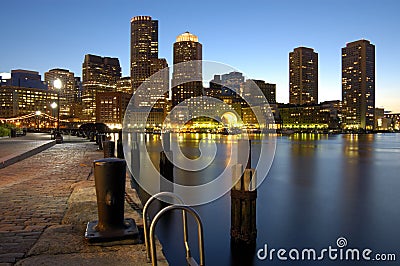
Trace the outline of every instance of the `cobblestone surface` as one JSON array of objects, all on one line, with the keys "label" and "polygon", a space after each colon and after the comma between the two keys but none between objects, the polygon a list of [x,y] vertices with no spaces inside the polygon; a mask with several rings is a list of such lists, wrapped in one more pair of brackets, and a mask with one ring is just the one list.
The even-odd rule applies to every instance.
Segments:
[{"label": "cobblestone surface", "polygon": [[93,160],[100,158],[103,154],[96,151],[97,146],[92,143],[82,142],[80,143],[66,143],[57,145],[34,156],[0,170],[0,265],[12,264],[25,257],[27,253],[39,238],[47,227],[60,224],[66,211],[67,201],[72,191],[71,184],[87,179],[90,174]]}]

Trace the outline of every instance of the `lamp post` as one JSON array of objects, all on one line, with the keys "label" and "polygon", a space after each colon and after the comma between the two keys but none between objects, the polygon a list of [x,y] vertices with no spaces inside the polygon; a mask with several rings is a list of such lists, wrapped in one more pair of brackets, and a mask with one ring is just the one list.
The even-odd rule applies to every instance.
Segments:
[{"label": "lamp post", "polygon": [[54,110],[57,108],[58,104],[56,102],[52,102],[54,103],[50,103],[52,104],[50,105],[53,110],[52,113],[53,118],[55,115],[54,111],[55,112]]},{"label": "lamp post", "polygon": [[55,86],[53,87],[57,89],[57,132],[61,131],[60,130],[60,90],[62,86],[62,84],[61,80],[57,78],[56,81],[55,79],[53,85]]},{"label": "lamp post", "polygon": [[35,113],[37,117],[37,130],[40,131],[40,119],[41,111],[37,110],[39,111],[36,111]]}]

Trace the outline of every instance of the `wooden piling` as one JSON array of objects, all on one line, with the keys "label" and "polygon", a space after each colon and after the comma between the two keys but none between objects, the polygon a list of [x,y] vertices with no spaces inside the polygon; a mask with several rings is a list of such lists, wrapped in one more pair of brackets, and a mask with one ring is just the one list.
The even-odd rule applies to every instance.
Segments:
[{"label": "wooden piling", "polygon": [[162,136],[163,148],[164,150],[160,152],[160,162],[159,166],[160,170],[160,191],[162,192],[164,191],[173,192],[173,186],[174,180],[173,171],[174,167],[173,162],[173,154],[171,150],[170,149],[170,134],[165,132]]},{"label": "wooden piling", "polygon": [[[256,200],[257,196],[256,183],[256,170],[251,168],[251,157],[250,154],[244,173],[241,164],[234,165],[232,169],[232,179],[237,182],[231,190],[231,239],[233,243],[248,244],[255,244],[257,235],[256,220]],[[243,173],[238,181],[238,176],[242,171]]]}]

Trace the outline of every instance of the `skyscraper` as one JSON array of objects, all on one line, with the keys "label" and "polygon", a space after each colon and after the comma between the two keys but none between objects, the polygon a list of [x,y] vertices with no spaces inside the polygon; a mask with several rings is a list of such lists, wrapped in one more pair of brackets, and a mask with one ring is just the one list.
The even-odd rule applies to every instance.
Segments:
[{"label": "skyscraper", "polygon": [[[134,96],[134,100],[135,106],[140,107],[148,107],[165,109],[166,98],[168,98],[169,84],[169,72],[168,65],[166,59],[155,58],[151,58],[150,63],[150,70],[149,77],[152,76],[152,78],[146,80],[140,88],[140,93],[136,93]],[[164,97],[165,92],[167,92],[166,97]],[[153,76],[153,74],[157,74]]]},{"label": "skyscraper", "polygon": [[347,44],[346,47],[342,48],[342,95],[344,118],[343,124],[345,129],[359,129],[370,130],[374,128],[375,91],[375,46],[367,40],[359,40]]},{"label": "skyscraper", "polygon": [[173,47],[173,62],[174,66],[173,68],[172,91],[172,107],[187,99],[194,97],[201,96],[203,91],[202,80],[202,62],[196,60],[202,60],[202,44],[198,42],[198,37],[188,32],[185,32],[177,37]]},{"label": "skyscraper", "polygon": [[102,57],[94,55],[86,54],[82,67],[82,84],[83,88],[82,97],[83,111],[83,115],[82,119],[85,121],[92,121],[92,122],[96,120],[96,96],[98,92],[116,91],[116,82],[121,78],[121,69],[120,64],[118,58]]},{"label": "skyscraper", "polygon": [[151,59],[153,58],[158,59],[158,20],[152,20],[151,16],[136,16],[131,19],[131,65],[130,69],[133,91],[135,91],[151,74]]},{"label": "skyscraper", "polygon": [[298,105],[309,104],[318,104],[318,53],[314,52],[312,48],[303,47],[299,47],[294,49],[294,51],[289,53],[289,103]]}]

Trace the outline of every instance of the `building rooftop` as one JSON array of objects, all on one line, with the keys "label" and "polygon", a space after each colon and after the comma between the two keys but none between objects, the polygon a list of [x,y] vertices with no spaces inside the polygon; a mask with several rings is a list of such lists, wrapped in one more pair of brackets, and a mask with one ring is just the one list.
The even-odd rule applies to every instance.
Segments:
[{"label": "building rooftop", "polygon": [[177,35],[176,42],[192,41],[190,42],[198,42],[198,37],[196,35],[192,34],[188,31],[184,33],[178,36]]}]

